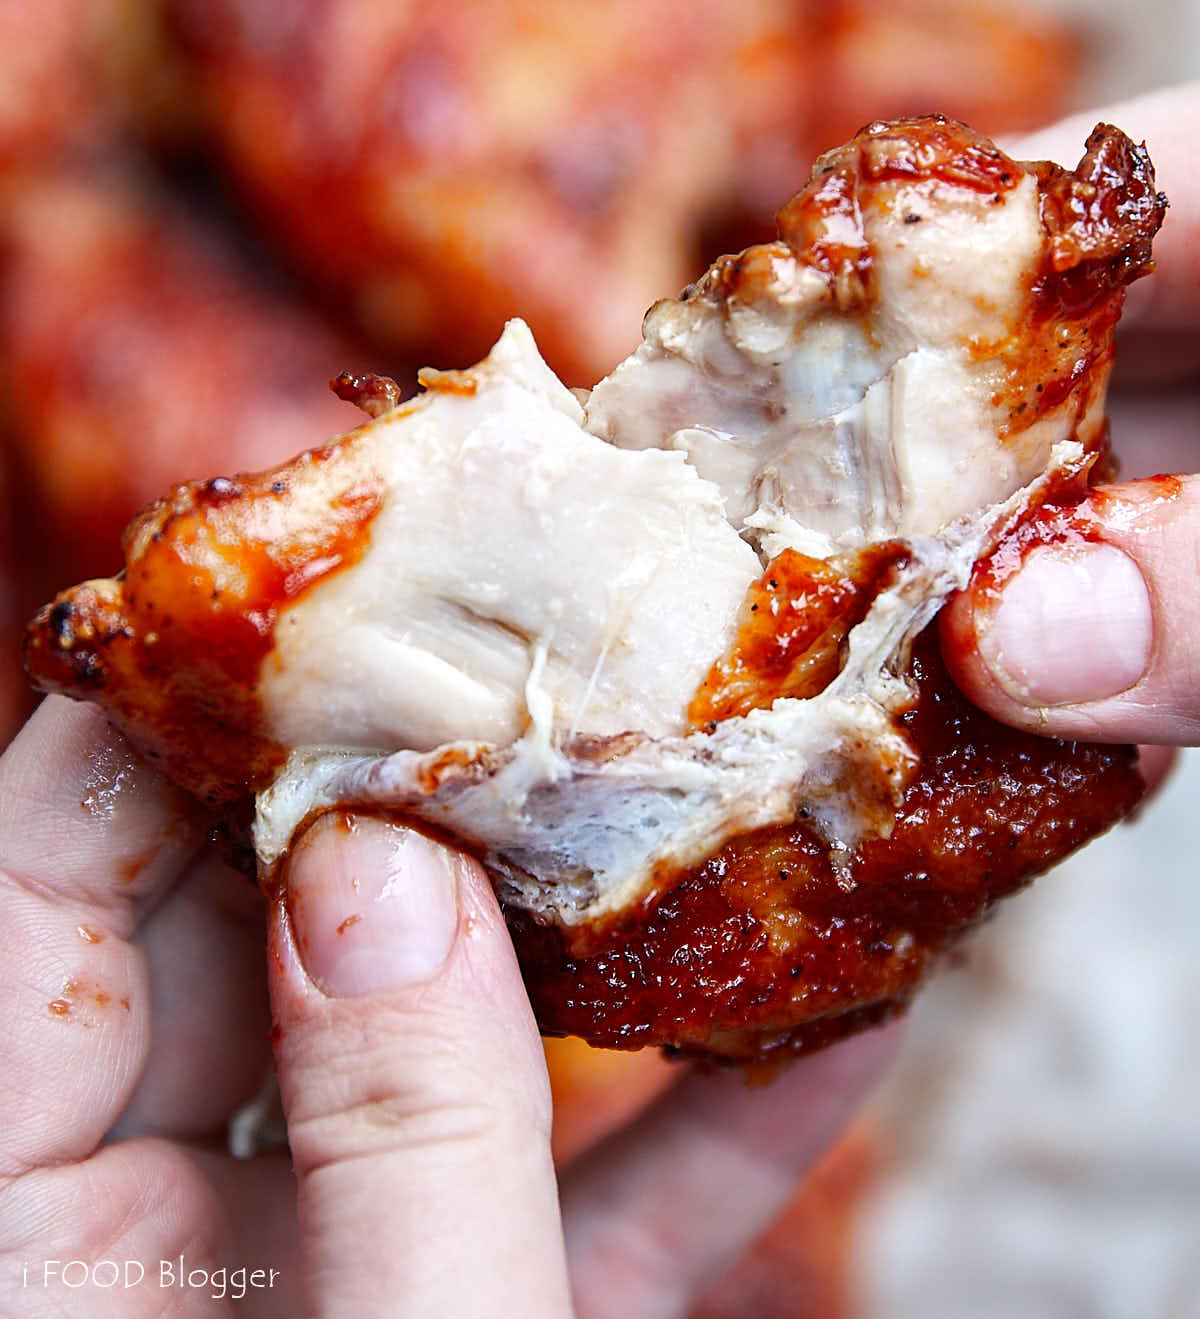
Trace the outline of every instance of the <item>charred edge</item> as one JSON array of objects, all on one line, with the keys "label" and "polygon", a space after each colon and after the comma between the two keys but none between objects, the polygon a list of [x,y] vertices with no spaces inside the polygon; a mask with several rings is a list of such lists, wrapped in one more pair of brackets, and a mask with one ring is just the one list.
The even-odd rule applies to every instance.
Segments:
[{"label": "charred edge", "polygon": [[726,1052],[717,1053],[708,1048],[684,1045],[664,1045],[661,1052],[670,1059],[695,1063],[705,1067],[741,1067],[748,1082],[755,1085],[768,1082],[794,1059],[820,1050],[842,1039],[883,1024],[906,1013],[915,992],[915,986],[895,998],[850,1009],[840,1013],[817,1018],[789,1030],[764,1039],[750,1031],[733,1033],[725,1044]]},{"label": "charred edge", "polygon": [[390,377],[369,373],[357,374],[344,371],[330,381],[330,388],[336,396],[356,406],[370,417],[377,418],[397,407],[401,399],[401,390],[396,381]]},{"label": "charred edge", "polygon": [[60,601],[52,605],[47,616],[47,626],[57,646],[63,650],[69,650],[73,645],[75,640],[74,623],[76,612],[74,605],[68,601]]},{"label": "charred edge", "polygon": [[245,492],[245,486],[239,481],[224,477],[216,477],[195,485],[192,495],[197,505],[213,507],[219,506],[241,497]]},{"label": "charred edge", "polygon": [[22,642],[22,662],[28,680],[36,690],[75,693],[81,690],[94,691],[105,684],[107,674],[102,650],[127,632],[122,628],[109,628],[97,633],[95,626],[80,626],[80,611],[70,599],[61,599],[42,608],[29,624]]},{"label": "charred edge", "polygon": [[1040,214],[1047,241],[1045,266],[1034,287],[1035,301],[1046,314],[1081,316],[1091,311],[1101,300],[1153,270],[1152,242],[1166,215],[1167,197],[1156,190],[1153,166],[1144,145],[1136,144],[1113,125],[1099,124],[1089,137],[1079,166],[1072,173],[1048,164],[1035,166],[1041,185]]}]

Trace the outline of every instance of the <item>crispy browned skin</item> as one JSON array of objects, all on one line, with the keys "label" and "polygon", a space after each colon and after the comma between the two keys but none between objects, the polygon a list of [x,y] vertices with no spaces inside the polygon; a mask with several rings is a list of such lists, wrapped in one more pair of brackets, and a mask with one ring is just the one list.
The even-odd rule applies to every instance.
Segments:
[{"label": "crispy browned skin", "polygon": [[688,718],[695,727],[713,726],[721,720],[769,706],[776,698],[808,698],[825,689],[841,669],[843,645],[851,628],[861,622],[894,567],[908,554],[903,544],[886,542],[856,556],[854,572],[842,572],[834,564],[787,550],[778,556],[746,595],[735,643],[715,664],[688,707]]},{"label": "crispy browned skin", "polygon": [[[946,674],[931,629],[916,642],[907,671],[917,696],[901,723],[920,760],[889,835],[865,841],[838,867],[801,806],[792,823],[737,837],[695,869],[660,874],[645,903],[567,931],[510,908],[514,940],[542,1029],[621,1048],[662,1043],[683,1054],[762,1065],[811,1049],[900,1012],[937,955],[993,904],[1131,810],[1142,792],[1132,749],[1049,741],[1003,727],[966,703]],[[126,577],[78,586],[44,609],[29,629],[27,660],[37,685],[97,700],[178,780],[212,801],[234,802],[270,780],[283,753],[266,732],[256,686],[279,612],[321,578],[356,562],[383,495],[353,436],[260,476],[185,485],[137,519],[126,535]],[[1146,270],[1164,205],[1145,154],[1112,128],[1100,127],[1078,172],[1039,166],[1048,256],[1032,278],[1035,309],[1022,339],[990,348],[1012,366],[1010,408],[1018,431],[1048,392],[1088,400],[1092,373],[1108,364],[1124,284]],[[696,693],[688,716],[696,726],[714,723],[784,697],[821,691],[840,668],[845,637],[906,551],[886,542],[855,557],[819,563],[787,550],[750,589],[738,634]],[[893,126],[906,150],[880,148],[886,132],[876,127],[819,166],[814,182],[781,215],[782,232],[801,244],[810,207],[850,205],[838,163],[854,158],[856,171],[921,169],[930,179],[961,178],[982,197],[1010,184],[1011,161],[960,126],[936,118]],[[1033,509],[980,571],[999,571],[1066,512]],[[811,252],[852,303],[872,274],[854,251]],[[373,411],[395,397],[381,378],[346,376],[336,387]],[[722,266],[720,276],[747,280],[763,262],[754,252]],[[1084,492],[1064,484],[1051,498],[1070,505]],[[471,382],[452,373],[433,382],[452,392]]]},{"label": "crispy browned skin", "polygon": [[696,872],[685,875],[647,908],[577,940],[510,910],[509,919],[539,1021],[546,1031],[577,1034],[606,1047],[634,1047],[667,1039],[681,1053],[753,1062],[810,1050],[902,1011],[936,954],[984,915],[995,900],[1013,891],[1131,810],[1142,794],[1133,749],[1053,741],[1009,730],[967,703],[946,674],[930,631],[916,649],[912,670],[921,695],[904,723],[922,759],[917,776],[907,792],[891,839],[868,842],[855,854],[847,878],[834,874],[827,848],[803,821],[736,839]]},{"label": "crispy browned skin", "polygon": [[[81,584],[41,611],[26,639],[26,664],[39,686],[97,700],[167,774],[210,803],[234,803],[266,785],[287,755],[263,728],[257,690],[260,667],[273,648],[273,625],[279,612],[322,578],[358,560],[383,493],[374,479],[356,470],[353,446],[345,443],[311,451],[263,475],[189,483],[142,513],[125,533],[127,568],[122,580],[104,579]],[[327,484],[323,499],[299,509],[289,497],[296,474],[317,466]]]}]

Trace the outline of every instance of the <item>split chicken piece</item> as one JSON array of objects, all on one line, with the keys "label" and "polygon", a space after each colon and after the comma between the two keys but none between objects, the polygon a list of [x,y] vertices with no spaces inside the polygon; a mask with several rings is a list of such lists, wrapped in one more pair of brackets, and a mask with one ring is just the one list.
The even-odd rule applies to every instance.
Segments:
[{"label": "split chicken piece", "polygon": [[947,678],[927,627],[948,595],[1047,501],[1078,499],[1105,446],[1104,395],[1124,285],[1146,271],[1164,206],[1145,152],[1109,126],[1098,127],[1077,170],[1016,162],[960,124],[933,118],[874,124],[817,163],[810,183],[780,213],[780,240],[718,261],[699,282],[649,312],[642,346],[588,395],[574,395],[546,368],[525,325],[512,322],[486,359],[466,372],[423,372],[424,393],[400,406],[390,381],[343,376],[336,385],[374,418],[338,442],[263,474],[184,485],[138,518],[125,535],[126,573],[66,591],[32,623],[26,657],[38,685],[98,701],[171,776],[214,804],[256,796],[253,838],[263,879],[272,886],[296,834],[320,812],[343,807],[395,814],[454,837],[480,855],[497,884],[543,1029],[627,1048],[649,1043],[750,1063],[804,1051],[900,1010],[938,952],[992,903],[1130,810],[1141,792],[1130,749],[1055,743],[1002,728],[964,702]]}]

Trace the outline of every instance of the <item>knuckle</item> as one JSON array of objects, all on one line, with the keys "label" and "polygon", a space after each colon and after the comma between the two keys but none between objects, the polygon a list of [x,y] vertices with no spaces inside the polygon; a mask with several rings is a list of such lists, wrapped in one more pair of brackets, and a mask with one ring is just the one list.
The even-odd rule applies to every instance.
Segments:
[{"label": "knuckle", "polygon": [[500,1086],[479,1067],[467,1042],[409,1024],[404,1030],[386,1032],[383,1038],[362,1037],[340,1040],[335,1050],[323,1048],[302,1075],[293,1076],[288,1118],[289,1142],[298,1172],[309,1173],[330,1163],[397,1153],[465,1146],[489,1147],[525,1123],[509,1087]]}]

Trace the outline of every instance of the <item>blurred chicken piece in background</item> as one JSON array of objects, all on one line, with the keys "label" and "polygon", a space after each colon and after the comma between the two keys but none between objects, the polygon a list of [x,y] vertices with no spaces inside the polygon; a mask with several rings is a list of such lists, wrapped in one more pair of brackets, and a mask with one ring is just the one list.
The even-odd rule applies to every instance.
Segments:
[{"label": "blurred chicken piece in background", "polygon": [[1044,15],[992,2],[966,4],[959,0],[836,0],[825,9],[823,82],[832,93],[818,98],[813,129],[814,143],[820,151],[845,139],[859,127],[864,106],[874,117],[886,119],[928,112],[932,105],[990,135],[1030,130],[1052,120],[1066,108],[1084,51],[1083,36]]},{"label": "blurred chicken piece in background", "polygon": [[[252,214],[305,272],[351,306],[376,341],[451,366],[473,361],[485,352],[510,314],[528,318],[545,356],[570,384],[590,384],[637,344],[641,316],[651,302],[681,287],[696,271],[693,236],[711,201],[728,186],[746,113],[762,112],[775,128],[802,117],[811,80],[805,43],[792,41],[790,0],[618,0],[599,6],[568,0],[468,0],[453,6],[373,0],[296,0],[268,7],[245,0],[171,0],[177,29],[196,64],[211,131]],[[745,53],[777,40],[788,57],[743,62]],[[799,180],[780,181],[781,195]]]},{"label": "blurred chicken piece in background", "polygon": [[[774,237],[773,213],[808,174],[814,158],[851,137],[865,122],[938,112],[963,121],[989,136],[1017,132],[1052,120],[1072,102],[1085,43],[1074,27],[1025,6],[942,0],[794,0],[789,41],[782,51],[774,42],[773,59],[787,63],[789,50],[803,49],[806,63],[792,62],[790,78],[804,80],[806,95],[785,120],[777,103],[775,120],[762,111],[747,118],[749,129],[738,142],[735,171],[713,209],[717,219],[706,236],[704,259]],[[764,84],[757,79],[753,46],[741,56],[745,90],[759,96],[789,75],[781,73]]]},{"label": "blurred chicken piece in background", "polygon": [[745,246],[807,177],[814,150],[834,144],[829,132],[901,109],[940,110],[992,133],[1054,116],[1070,87],[1075,46],[1064,29],[1021,12],[912,0],[897,8],[821,0],[622,0],[596,7],[569,0],[472,0],[453,6],[373,0],[294,0],[266,7],[248,0],[169,0],[176,31],[192,58],[209,131],[252,215],[304,273],[349,305],[377,343],[451,366],[477,359],[513,313],[528,319],[548,360],[570,384],[589,385],[637,345],[640,317],[653,300],[676,292],[722,248]]},{"label": "blurred chicken piece in background", "polygon": [[364,358],[293,301],[264,289],[206,227],[119,172],[10,172],[0,184],[0,362],[16,467],[41,515],[42,541],[35,554],[65,578],[108,571],[119,564],[121,531],[132,512],[186,478],[267,466],[357,424],[357,410],[333,397],[327,383],[341,369],[362,364]]},{"label": "blurred chicken piece in background", "polygon": [[183,79],[184,66],[165,37],[161,0],[0,0],[0,168],[110,152],[125,139],[137,139],[162,146],[188,135],[193,103]]},{"label": "blurred chicken piece in background", "polygon": [[0,444],[0,645],[3,649],[3,657],[0,661],[0,748],[6,745],[31,711],[35,701],[20,666],[15,660],[29,614],[29,606],[37,604],[23,588],[24,576],[19,569],[19,539],[16,533],[17,494],[4,450]]}]

